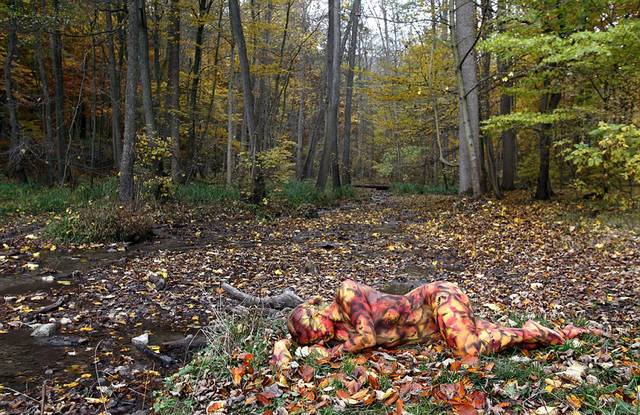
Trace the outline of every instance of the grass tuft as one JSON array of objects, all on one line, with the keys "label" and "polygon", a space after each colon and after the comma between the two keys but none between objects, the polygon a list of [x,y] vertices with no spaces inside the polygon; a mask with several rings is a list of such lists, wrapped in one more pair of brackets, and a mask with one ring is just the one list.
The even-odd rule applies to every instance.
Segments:
[{"label": "grass tuft", "polygon": [[396,195],[415,194],[426,194],[449,195],[458,195],[458,187],[446,187],[442,186],[434,187],[430,186],[406,183],[393,183],[391,186],[391,192]]}]

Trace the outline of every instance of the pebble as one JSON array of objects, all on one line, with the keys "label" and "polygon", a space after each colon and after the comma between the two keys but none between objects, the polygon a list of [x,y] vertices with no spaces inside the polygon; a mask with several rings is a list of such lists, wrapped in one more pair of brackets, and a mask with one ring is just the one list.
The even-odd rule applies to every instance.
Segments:
[{"label": "pebble", "polygon": [[31,334],[32,337],[48,337],[50,336],[56,331],[57,327],[55,323],[49,323],[38,326]]}]

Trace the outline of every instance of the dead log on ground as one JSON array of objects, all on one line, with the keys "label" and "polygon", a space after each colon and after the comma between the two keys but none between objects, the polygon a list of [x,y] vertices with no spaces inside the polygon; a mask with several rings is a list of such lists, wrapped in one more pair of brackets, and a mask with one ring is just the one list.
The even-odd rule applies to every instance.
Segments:
[{"label": "dead log on ground", "polygon": [[59,307],[67,300],[68,296],[64,295],[57,300],[53,303],[40,309],[31,312],[25,315],[22,320],[26,322],[33,320],[38,315],[46,313],[55,309]]},{"label": "dead log on ground", "polygon": [[206,346],[207,342],[203,337],[197,336],[194,338],[191,334],[182,339],[173,341],[165,342],[160,345],[160,351],[164,353],[171,352],[176,353],[180,353],[190,351],[195,351],[200,349]]},{"label": "dead log on ground", "polygon": [[158,362],[165,367],[169,367],[173,361],[171,357],[160,354],[155,352],[147,346],[141,342],[132,342],[135,347],[144,355],[149,358]]},{"label": "dead log on ground", "polygon": [[257,306],[263,308],[269,308],[281,310],[287,308],[294,308],[304,302],[304,301],[289,288],[285,289],[283,293],[278,295],[265,297],[259,297],[246,294],[228,284],[224,283],[220,286],[233,298],[240,301],[245,305]]}]

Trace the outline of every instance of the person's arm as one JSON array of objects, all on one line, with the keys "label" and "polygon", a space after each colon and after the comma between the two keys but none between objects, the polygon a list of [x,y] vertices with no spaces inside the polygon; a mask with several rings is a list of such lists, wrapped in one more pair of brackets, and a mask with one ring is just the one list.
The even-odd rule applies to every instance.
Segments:
[{"label": "person's arm", "polygon": [[371,310],[367,296],[366,288],[352,281],[348,280],[342,283],[337,291],[335,299],[344,317],[354,330],[349,332],[349,337],[344,343],[337,346],[332,349],[332,355],[341,355],[345,352],[351,353],[355,353],[367,348],[376,346],[376,339],[375,328]]}]

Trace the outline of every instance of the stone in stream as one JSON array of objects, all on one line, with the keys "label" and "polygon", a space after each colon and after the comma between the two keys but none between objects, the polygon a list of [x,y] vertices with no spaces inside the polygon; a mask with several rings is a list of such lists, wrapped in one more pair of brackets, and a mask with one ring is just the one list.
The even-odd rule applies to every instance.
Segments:
[{"label": "stone in stream", "polygon": [[145,346],[148,344],[149,340],[148,333],[146,333],[134,338],[133,337],[131,341],[134,345],[139,346],[137,345]]},{"label": "stone in stream", "polygon": [[86,338],[72,337],[57,336],[53,336],[45,342],[43,346],[52,347],[77,347],[85,345],[90,341]]},{"label": "stone in stream", "polygon": [[57,329],[57,327],[55,323],[46,323],[48,324],[43,324],[37,327],[31,334],[32,337],[48,337],[52,335]]}]

